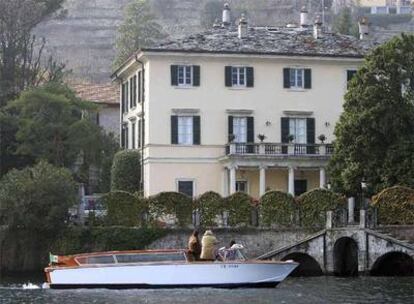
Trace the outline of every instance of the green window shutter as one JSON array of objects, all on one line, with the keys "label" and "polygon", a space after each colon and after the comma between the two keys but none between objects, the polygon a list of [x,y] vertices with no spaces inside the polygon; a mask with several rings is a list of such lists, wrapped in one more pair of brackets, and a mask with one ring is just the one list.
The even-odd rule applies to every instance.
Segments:
[{"label": "green window shutter", "polygon": [[289,118],[285,117],[282,117],[281,120],[281,139],[282,143],[287,143],[289,142],[288,138],[289,134]]},{"label": "green window shutter", "polygon": [[247,142],[250,143],[254,143],[254,117],[247,117]]},{"label": "green window shutter", "polygon": [[178,66],[176,65],[171,65],[170,69],[171,71],[171,85],[173,86],[177,86],[178,84]]},{"label": "green window shutter", "polygon": [[307,89],[311,89],[312,87],[312,76],[311,69],[305,69],[304,72],[304,88]]},{"label": "green window shutter", "polygon": [[128,95],[129,87],[129,83],[130,82],[126,81],[125,86],[125,99],[126,97],[125,103],[126,107],[125,109],[127,113],[129,110],[128,106],[129,104],[128,99],[129,101]]},{"label": "green window shutter", "polygon": [[171,116],[171,144],[178,144],[178,116]]},{"label": "green window shutter", "polygon": [[247,67],[246,70],[247,77],[246,86],[249,87],[254,87],[254,68],[252,67]]},{"label": "green window shutter", "polygon": [[138,74],[138,101],[139,103],[142,102],[142,71],[139,71]]},{"label": "green window shutter", "polygon": [[284,68],[283,71],[283,87],[286,88],[290,88],[290,68]]},{"label": "green window shutter", "polygon": [[228,116],[228,133],[229,137],[231,135],[233,135],[233,116]]},{"label": "green window shutter", "polygon": [[129,93],[129,98],[130,98],[129,102],[130,108],[133,108],[133,90],[134,92],[133,87],[133,79],[132,77],[129,81],[130,84],[129,85],[130,90]]},{"label": "green window shutter", "polygon": [[[314,143],[315,145],[315,119],[313,118],[307,118],[307,144],[313,145]],[[315,154],[315,147],[313,146],[308,146],[307,149],[307,154]]]},{"label": "green window shutter", "polygon": [[232,67],[230,66],[226,66],[225,69],[225,86],[228,87],[232,87]]},{"label": "green window shutter", "polygon": [[200,120],[200,116],[193,116],[193,145],[200,145],[201,141],[200,140],[201,135]]},{"label": "green window shutter", "polygon": [[200,86],[200,66],[196,65],[194,65],[193,68],[193,86]]}]

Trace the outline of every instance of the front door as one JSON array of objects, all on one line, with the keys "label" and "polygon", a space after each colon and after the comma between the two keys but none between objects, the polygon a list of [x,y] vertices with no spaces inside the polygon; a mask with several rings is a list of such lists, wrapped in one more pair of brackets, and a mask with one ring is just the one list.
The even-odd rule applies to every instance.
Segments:
[{"label": "front door", "polygon": [[295,180],[294,185],[295,196],[298,196],[306,192],[307,190],[307,180]]}]

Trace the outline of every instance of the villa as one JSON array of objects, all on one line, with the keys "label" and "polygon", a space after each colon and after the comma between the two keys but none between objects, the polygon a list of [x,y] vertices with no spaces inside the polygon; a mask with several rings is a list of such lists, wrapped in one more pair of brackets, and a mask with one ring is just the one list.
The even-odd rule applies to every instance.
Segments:
[{"label": "villa", "polygon": [[146,197],[164,191],[178,191],[194,197],[208,191],[215,191],[225,196],[243,190],[254,197],[259,197],[269,190],[279,190],[298,195],[311,189],[327,186],[326,165],[333,151],[332,145],[334,126],[341,113],[348,81],[352,78],[370,47],[367,40],[368,28],[366,24],[360,24],[361,40],[348,36],[325,32],[319,18],[311,25],[307,10],[302,10],[299,25],[289,25],[285,27],[251,27],[242,15],[237,26],[233,26],[229,8],[227,4],[223,11],[222,22],[214,24],[211,30],[179,39],[164,41],[150,48],[140,49],[123,64],[113,75],[113,80],[120,84],[121,122],[121,145],[126,149],[137,149],[142,152],[142,188]]}]

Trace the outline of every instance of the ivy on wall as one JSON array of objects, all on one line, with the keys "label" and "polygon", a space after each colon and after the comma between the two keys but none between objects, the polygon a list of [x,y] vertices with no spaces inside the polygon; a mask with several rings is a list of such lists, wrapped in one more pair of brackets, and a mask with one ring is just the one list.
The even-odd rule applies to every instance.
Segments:
[{"label": "ivy on wall", "polygon": [[192,223],[192,214],[194,207],[192,198],[189,197],[181,193],[175,192],[162,192],[150,198],[149,199],[149,213],[151,217],[155,219],[160,218],[167,216],[175,216],[177,221],[178,226],[185,227]]},{"label": "ivy on wall", "polygon": [[325,217],[326,211],[333,210],[337,210],[342,208],[346,208],[346,198],[343,196],[332,191],[324,189],[314,189],[303,194],[297,198],[298,207],[299,207],[301,225],[307,227],[322,227],[325,223]]},{"label": "ivy on wall", "polygon": [[247,193],[237,192],[229,196],[224,199],[224,210],[228,212],[228,223],[230,226],[245,225],[249,225],[251,221],[253,208],[252,204],[253,200]]},{"label": "ivy on wall", "polygon": [[393,186],[385,189],[373,197],[372,201],[372,205],[378,209],[378,222],[383,225],[396,224],[410,225],[414,224],[414,191],[413,189],[401,186]]},{"label": "ivy on wall", "polygon": [[216,218],[221,215],[223,210],[224,204],[224,199],[216,192],[211,191],[203,194],[197,198],[195,205],[199,213],[200,217],[200,225],[203,227],[216,226]]},{"label": "ivy on wall", "polygon": [[297,210],[295,201],[294,197],[290,194],[284,192],[278,191],[271,191],[266,193],[262,196],[260,200],[259,211],[259,216],[261,225],[266,226],[276,225],[281,226],[290,226],[296,222],[296,216]]}]

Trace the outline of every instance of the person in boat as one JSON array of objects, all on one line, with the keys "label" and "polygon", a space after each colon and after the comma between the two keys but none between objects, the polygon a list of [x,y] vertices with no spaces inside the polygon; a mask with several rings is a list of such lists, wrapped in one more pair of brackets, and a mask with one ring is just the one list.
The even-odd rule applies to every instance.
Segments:
[{"label": "person in boat", "polygon": [[188,250],[191,257],[195,261],[200,259],[201,250],[201,246],[199,238],[199,232],[198,230],[194,230],[190,237],[188,241]]},{"label": "person in boat", "polygon": [[206,260],[213,261],[216,259],[216,246],[218,243],[218,241],[211,230],[206,230],[203,236],[201,241],[202,247],[200,259],[202,260]]},{"label": "person in boat", "polygon": [[235,260],[236,256],[236,250],[232,247],[237,243],[233,240],[231,240],[228,246],[220,248],[218,252],[219,258],[222,261],[231,260]]}]

